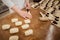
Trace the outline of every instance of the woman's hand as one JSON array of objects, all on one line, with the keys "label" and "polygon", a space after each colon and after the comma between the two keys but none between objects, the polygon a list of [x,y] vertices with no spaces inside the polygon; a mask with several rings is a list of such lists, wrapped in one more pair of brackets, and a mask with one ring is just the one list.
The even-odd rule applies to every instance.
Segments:
[{"label": "woman's hand", "polygon": [[28,14],[27,11],[23,11],[18,8],[18,7],[14,5],[12,8],[15,12],[16,12],[22,17],[26,19],[27,18],[31,19],[32,17],[32,15]]},{"label": "woman's hand", "polygon": [[31,19],[32,17],[33,16],[29,14],[25,11],[20,11],[19,15],[26,19],[28,18]]}]

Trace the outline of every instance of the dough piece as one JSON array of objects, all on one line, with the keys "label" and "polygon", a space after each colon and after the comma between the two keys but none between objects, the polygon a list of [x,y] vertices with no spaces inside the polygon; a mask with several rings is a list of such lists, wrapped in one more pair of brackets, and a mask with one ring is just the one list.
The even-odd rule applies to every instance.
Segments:
[{"label": "dough piece", "polygon": [[26,23],[30,23],[31,22],[30,19],[27,19],[23,21]]},{"label": "dough piece", "polygon": [[53,22],[53,24],[60,28],[60,18],[59,21],[57,21]]},{"label": "dough piece", "polygon": [[15,25],[18,26],[22,25],[22,21],[19,21],[15,22]]},{"label": "dough piece", "polygon": [[11,19],[11,22],[17,22],[18,20],[18,18],[15,18]]},{"label": "dough piece", "polygon": [[34,5],[30,6],[33,8],[36,6]]},{"label": "dough piece", "polygon": [[52,21],[56,18],[51,14],[49,14],[49,18],[48,16],[49,20],[53,20]]},{"label": "dough piece", "polygon": [[45,17],[45,13],[44,15],[41,11],[40,13],[42,17]]},{"label": "dough piece", "polygon": [[48,3],[49,0],[44,0],[42,4],[40,6],[41,9],[44,9],[45,8],[47,3]]},{"label": "dough piece", "polygon": [[38,3],[40,4],[45,0],[42,0]]},{"label": "dough piece", "polygon": [[25,31],[25,36],[28,36],[33,34],[33,30],[32,29],[28,29],[30,30]]},{"label": "dough piece", "polygon": [[38,18],[42,21],[48,21],[50,19],[47,17],[40,17]]},{"label": "dough piece", "polygon": [[51,7],[45,11],[48,13],[51,13],[54,9],[55,8]]},{"label": "dough piece", "polygon": [[5,30],[10,28],[10,25],[8,24],[4,24],[3,26],[2,24],[2,29]]},{"label": "dough piece", "polygon": [[52,5],[54,0],[50,0],[47,6],[47,7],[51,7]]},{"label": "dough piece", "polygon": [[19,37],[16,35],[12,36],[10,36],[9,40],[19,40]]},{"label": "dough piece", "polygon": [[60,1],[55,1],[53,6],[56,6],[59,2]]},{"label": "dough piece", "polygon": [[29,24],[25,24],[21,26],[23,28],[21,29],[25,29],[29,28]]},{"label": "dough piece", "polygon": [[19,31],[19,29],[17,28],[11,28],[10,31],[11,34],[18,33]]}]

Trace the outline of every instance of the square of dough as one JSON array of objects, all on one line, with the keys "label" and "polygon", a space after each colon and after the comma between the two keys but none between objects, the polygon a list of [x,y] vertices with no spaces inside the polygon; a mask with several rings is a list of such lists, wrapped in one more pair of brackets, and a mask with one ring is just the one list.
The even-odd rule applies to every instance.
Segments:
[{"label": "square of dough", "polygon": [[33,34],[33,30],[32,29],[28,29],[30,30],[25,31],[25,36],[28,36]]},{"label": "square of dough", "polygon": [[19,40],[19,36],[15,35],[14,36],[10,36],[9,39],[10,40]]},{"label": "square of dough", "polygon": [[22,21],[19,21],[15,22],[15,25],[18,26],[22,25]]},{"label": "square of dough", "polygon": [[5,30],[10,28],[10,25],[8,24],[4,24],[3,26],[2,24],[2,29]]},{"label": "square of dough", "polygon": [[18,20],[18,18],[15,18],[11,19],[11,22],[17,22]]},{"label": "square of dough", "polygon": [[19,29],[17,28],[11,28],[10,30],[10,34],[18,33],[19,31]]},{"label": "square of dough", "polygon": [[24,20],[25,23],[30,23],[32,21],[29,19]]},{"label": "square of dough", "polygon": [[21,29],[25,29],[29,28],[29,24],[25,24],[21,26],[23,28]]}]

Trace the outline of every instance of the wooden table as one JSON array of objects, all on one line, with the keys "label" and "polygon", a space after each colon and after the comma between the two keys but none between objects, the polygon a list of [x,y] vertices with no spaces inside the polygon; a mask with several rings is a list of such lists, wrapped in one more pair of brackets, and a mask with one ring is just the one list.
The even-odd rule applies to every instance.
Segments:
[{"label": "wooden table", "polygon": [[[21,26],[18,26],[19,29],[19,33],[16,34],[11,34],[9,33],[9,30],[2,30],[2,28],[1,28],[3,24],[10,24],[12,29],[13,28],[16,27],[15,24],[11,22],[11,20],[12,18],[15,18],[15,17],[18,18],[20,21],[24,21],[24,18],[21,17],[21,16],[18,15],[17,13],[13,13],[13,14],[8,15],[8,16],[4,17],[4,18],[0,19],[0,40],[8,40],[10,36],[12,36],[12,35],[18,35],[19,36],[19,40],[45,40],[46,37],[47,35],[47,33],[49,29],[49,26],[50,26],[50,21],[47,21],[47,22],[43,22],[39,20],[39,17],[40,15],[39,15],[40,10],[39,9],[33,9],[32,7],[30,11],[31,11],[31,14],[32,14],[33,18],[31,19],[30,28],[29,29],[33,29],[34,30],[34,34],[29,36],[26,36],[24,35],[24,31],[27,31],[22,29]],[[60,38],[60,36],[58,35],[60,32],[59,31],[60,29],[57,28],[56,26],[54,31],[54,35],[55,37],[53,38],[54,40],[56,39],[57,40],[57,38],[58,38],[58,40],[60,40],[59,38]],[[59,30],[57,31],[57,29]],[[57,34],[56,36],[55,34]],[[24,22],[23,23],[24,24]],[[24,10],[25,10],[25,9]],[[27,29],[28,30],[28,29]],[[59,32],[59,33],[58,32]],[[59,37],[59,38],[58,38]],[[55,38],[55,39],[54,38]]]}]

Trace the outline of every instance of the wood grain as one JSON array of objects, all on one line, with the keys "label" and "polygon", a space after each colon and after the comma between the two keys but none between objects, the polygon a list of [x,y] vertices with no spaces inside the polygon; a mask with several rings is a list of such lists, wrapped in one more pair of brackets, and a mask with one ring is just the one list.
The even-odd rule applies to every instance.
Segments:
[{"label": "wood grain", "polygon": [[[11,29],[12,28],[16,27],[14,23],[11,22],[11,19],[14,18],[18,18],[20,20],[18,21],[23,21],[23,25],[24,23],[24,18],[23,18],[16,13],[14,13],[5,17],[5,18],[0,19],[0,40],[9,40],[9,37],[13,35],[18,35],[19,36],[19,40],[45,40],[47,33],[48,30],[50,25],[50,21],[44,22],[40,21],[39,18],[40,15],[39,14],[40,10],[39,9],[35,9],[31,8],[30,10],[33,17],[31,20],[30,27],[31,28],[26,29],[28,30],[29,29],[33,29],[34,33],[33,35],[27,36],[24,35],[24,31],[27,31],[25,30],[24,30],[20,27],[22,26],[18,26],[19,30],[19,33],[15,34],[11,34],[10,35],[9,30],[2,30],[2,28],[1,28],[3,24],[10,24],[11,25]],[[25,10],[25,9],[24,8],[24,10]]]}]

